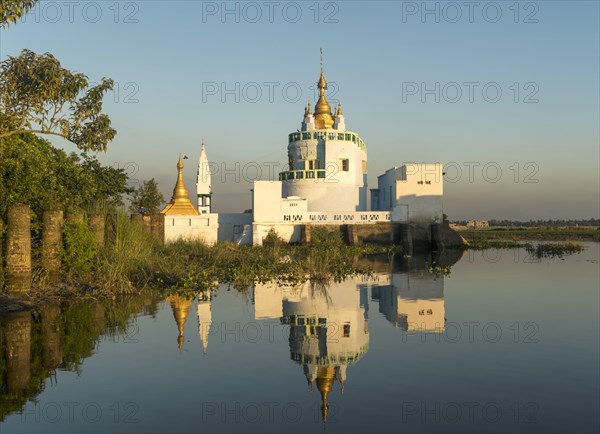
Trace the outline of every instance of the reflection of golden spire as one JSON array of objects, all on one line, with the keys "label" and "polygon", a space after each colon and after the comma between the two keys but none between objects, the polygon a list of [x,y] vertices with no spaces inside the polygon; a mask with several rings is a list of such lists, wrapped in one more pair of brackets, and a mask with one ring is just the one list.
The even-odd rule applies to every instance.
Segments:
[{"label": "reflection of golden spire", "polygon": [[317,388],[321,394],[322,400],[322,404],[321,408],[322,412],[322,419],[325,426],[327,418],[329,405],[327,399],[332,387],[334,381],[335,375],[335,367],[323,367],[318,369],[317,378]]},{"label": "reflection of golden spire", "polygon": [[189,309],[192,303],[192,301],[180,296],[172,296],[167,298],[170,302],[174,317],[178,327],[178,336],[177,341],[179,350],[182,350],[184,341],[184,328],[186,321]]},{"label": "reflection of golden spire", "polygon": [[315,109],[315,125],[317,129],[323,129],[332,127],[334,122],[333,118],[331,114],[331,108],[325,97],[325,91],[327,88],[327,82],[324,76],[322,68],[319,80],[317,84],[319,89],[319,98],[316,104]]},{"label": "reflection of golden spire", "polygon": [[183,164],[182,157],[180,156],[177,164],[178,174],[176,185],[174,189],[172,199],[164,208],[161,212],[162,214],[171,215],[199,215],[198,210],[192,204],[189,198],[188,192],[185,186],[183,178]]}]

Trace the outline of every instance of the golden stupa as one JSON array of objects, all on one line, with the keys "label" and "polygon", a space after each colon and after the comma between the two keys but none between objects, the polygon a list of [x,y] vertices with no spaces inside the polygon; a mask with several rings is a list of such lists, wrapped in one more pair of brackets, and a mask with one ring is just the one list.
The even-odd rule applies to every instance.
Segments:
[{"label": "golden stupa", "polygon": [[319,98],[316,104],[315,109],[315,113],[314,117],[315,121],[315,127],[318,129],[328,129],[333,127],[334,121],[331,112],[331,108],[325,96],[325,91],[327,88],[327,82],[324,76],[323,68],[321,70],[321,74],[319,80],[317,84],[319,89]]},{"label": "golden stupa", "polygon": [[171,201],[167,204],[161,212],[161,214],[170,215],[199,215],[198,211],[191,202],[189,198],[188,192],[185,186],[183,178],[183,164],[182,157],[180,156],[177,164],[178,174],[176,183]]}]

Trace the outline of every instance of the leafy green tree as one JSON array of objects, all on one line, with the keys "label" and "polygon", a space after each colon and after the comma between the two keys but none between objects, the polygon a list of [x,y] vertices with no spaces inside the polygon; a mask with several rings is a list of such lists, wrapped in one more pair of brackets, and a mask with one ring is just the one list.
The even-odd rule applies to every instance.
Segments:
[{"label": "leafy green tree", "polygon": [[18,57],[9,56],[0,65],[0,139],[25,132],[55,135],[65,138],[84,151],[106,151],[107,145],[116,135],[108,116],[102,113],[102,100],[105,93],[113,88],[113,80],[103,78],[99,84],[88,88],[88,79],[83,73],[75,73],[62,67],[59,61],[49,53],[39,55],[25,48]]},{"label": "leafy green tree", "polygon": [[33,134],[19,134],[0,140],[0,218],[6,218],[6,212],[9,205],[18,202],[29,204],[32,209],[34,226],[40,222],[43,211],[56,205],[63,209],[78,208],[93,210],[107,206],[122,206],[122,196],[133,191],[128,185],[128,176],[124,169],[104,166],[94,157],[72,153],[68,154],[52,146],[48,141]]},{"label": "leafy green tree", "polygon": [[0,27],[4,28],[8,27],[10,23],[16,23],[18,19],[25,15],[30,9],[34,7],[38,0],[1,0],[0,5]]},{"label": "leafy green tree", "polygon": [[164,197],[158,188],[157,181],[153,178],[147,181],[144,181],[142,185],[133,191],[130,196],[131,203],[130,210],[133,213],[139,213],[145,215],[157,214],[159,212],[162,205],[165,201]]}]

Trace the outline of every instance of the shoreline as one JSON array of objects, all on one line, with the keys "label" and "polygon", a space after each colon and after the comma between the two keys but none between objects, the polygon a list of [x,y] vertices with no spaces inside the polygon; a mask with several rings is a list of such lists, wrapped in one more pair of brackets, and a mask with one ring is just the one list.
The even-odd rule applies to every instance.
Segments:
[{"label": "shoreline", "polygon": [[[343,272],[337,276],[356,274],[367,274],[373,272],[372,266],[368,265],[369,258],[384,255],[388,257],[399,254],[406,258],[401,252],[379,247],[364,246],[360,249],[352,249],[354,258],[352,266],[335,257],[327,258],[314,270],[304,269],[305,275],[291,274],[286,267],[280,268],[282,264],[291,264],[294,253],[298,246],[273,246],[269,248],[258,248],[265,257],[260,261],[255,258],[235,265],[244,268],[248,266],[254,269],[254,276],[248,276],[240,281],[235,276],[220,274],[220,279],[212,280],[207,271],[209,264],[201,263],[192,256],[193,244],[186,249],[181,246],[173,252],[182,261],[180,270],[166,281],[159,269],[145,271],[149,273],[144,280],[133,280],[128,291],[116,291],[104,285],[93,273],[77,274],[66,273],[51,280],[39,279],[32,282],[30,291],[19,293],[0,293],[0,317],[14,312],[35,311],[51,303],[80,302],[84,300],[97,301],[104,299],[117,299],[122,296],[140,294],[147,290],[164,292],[165,296],[172,292],[190,293],[209,290],[216,283],[227,283],[235,287],[240,284],[246,286],[257,280],[271,279],[280,280],[282,284],[293,284],[294,279],[328,279],[335,278],[331,270],[341,263],[345,265]],[[586,248],[577,242],[565,241],[556,242],[552,239],[516,239],[512,237],[499,237],[498,234],[507,235],[505,231],[468,231],[484,235],[473,238],[465,237],[470,244],[463,251],[479,251],[491,249],[513,249],[524,248],[539,258],[563,256],[578,253]],[[204,279],[195,278],[194,270],[182,272],[186,265],[195,266],[199,272],[203,274]],[[435,252],[428,252],[432,257],[431,263],[435,263]],[[600,240],[578,240],[576,241],[597,242]],[[225,246],[233,250],[237,249],[232,246]],[[490,233],[493,237],[485,238]]]}]

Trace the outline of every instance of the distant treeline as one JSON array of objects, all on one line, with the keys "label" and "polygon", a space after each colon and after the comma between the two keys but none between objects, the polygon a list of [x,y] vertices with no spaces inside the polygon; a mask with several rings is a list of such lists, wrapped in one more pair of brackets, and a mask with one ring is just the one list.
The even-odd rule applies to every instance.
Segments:
[{"label": "distant treeline", "polygon": [[[500,227],[576,227],[587,226],[600,227],[600,219],[593,219],[582,219],[560,220],[540,220],[519,221],[513,220],[498,220],[494,219],[488,220],[489,226]],[[466,225],[469,220],[459,220],[451,222],[460,225]]]}]

